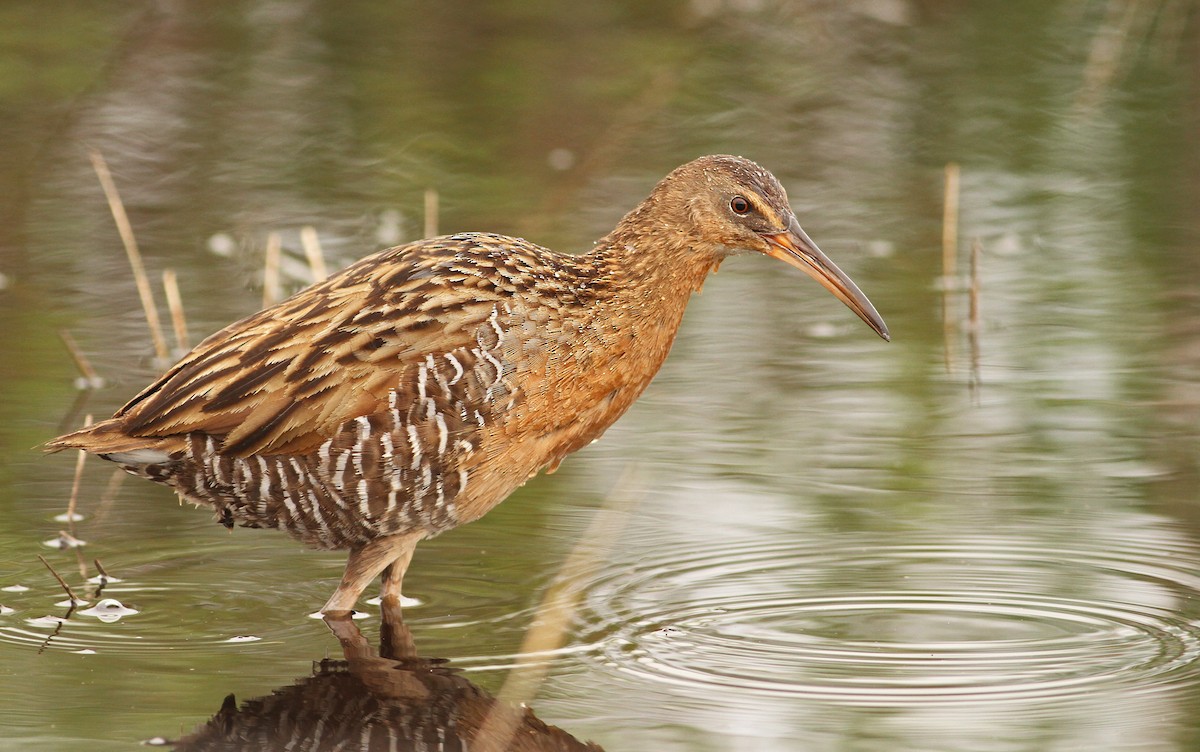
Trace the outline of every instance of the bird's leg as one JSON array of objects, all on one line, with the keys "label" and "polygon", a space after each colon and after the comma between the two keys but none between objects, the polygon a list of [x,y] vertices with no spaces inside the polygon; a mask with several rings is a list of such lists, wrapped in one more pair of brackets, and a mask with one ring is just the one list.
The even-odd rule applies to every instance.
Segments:
[{"label": "bird's leg", "polygon": [[381,657],[399,660],[404,659],[417,659],[417,653],[409,630],[403,620],[401,605],[401,592],[402,580],[411,560],[415,546],[407,549],[383,570],[381,588],[381,609],[382,623],[380,631],[380,653]]},{"label": "bird's leg", "polygon": [[411,632],[404,622],[398,598],[384,597],[381,603],[381,617],[379,657],[395,660],[416,660],[418,656]]},{"label": "bird's leg", "polygon": [[394,598],[398,604],[401,598],[402,581],[415,550],[415,544],[405,550],[383,569],[381,588],[381,597],[385,599]]},{"label": "bird's leg", "polygon": [[[416,544],[423,536],[422,532],[376,539],[351,551],[341,582],[337,589],[321,610],[323,614],[340,614],[352,611],[361,593],[371,581],[393,562],[402,561],[406,567]],[[400,575],[404,572],[401,566]],[[397,591],[399,581],[397,577]]]},{"label": "bird's leg", "polygon": [[343,655],[347,661],[362,660],[374,657],[375,653],[349,613],[325,615],[324,620],[327,626],[338,640],[343,650]]}]

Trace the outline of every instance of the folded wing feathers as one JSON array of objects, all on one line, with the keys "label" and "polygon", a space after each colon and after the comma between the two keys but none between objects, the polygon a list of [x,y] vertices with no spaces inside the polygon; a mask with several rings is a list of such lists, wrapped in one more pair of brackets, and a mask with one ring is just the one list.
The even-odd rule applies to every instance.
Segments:
[{"label": "folded wing feathers", "polygon": [[416,273],[450,258],[436,247],[406,256],[394,250],[356,264],[323,283],[215,333],[115,414],[114,418],[49,442],[48,450],[78,446],[93,451],[127,452],[176,444],[188,433],[197,431],[224,438],[221,451],[236,455],[303,451],[317,447],[345,421],[383,409],[389,389],[396,388],[408,369],[431,353],[446,353],[474,343],[474,331],[486,321],[496,301],[478,289],[430,282],[436,275]]}]

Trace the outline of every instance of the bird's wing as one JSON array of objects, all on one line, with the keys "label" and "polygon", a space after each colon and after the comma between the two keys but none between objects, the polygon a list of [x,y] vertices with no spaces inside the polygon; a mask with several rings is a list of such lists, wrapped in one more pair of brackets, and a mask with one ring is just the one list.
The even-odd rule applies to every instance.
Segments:
[{"label": "bird's wing", "polygon": [[222,438],[221,452],[241,456],[257,453],[298,453],[316,448],[346,421],[386,409],[389,391],[411,389],[403,375],[431,354],[449,353],[474,346],[478,332],[508,293],[490,283],[468,251],[474,243],[465,235],[404,245],[364,259],[325,281],[209,336],[173,368],[120,409],[108,423],[126,437],[167,437],[199,432]]}]

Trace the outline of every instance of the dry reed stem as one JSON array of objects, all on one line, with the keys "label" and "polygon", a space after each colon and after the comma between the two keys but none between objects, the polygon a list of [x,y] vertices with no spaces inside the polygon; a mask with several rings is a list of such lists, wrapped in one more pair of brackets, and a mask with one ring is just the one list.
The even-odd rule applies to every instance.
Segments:
[{"label": "dry reed stem", "polygon": [[[93,564],[98,574],[98,581],[95,589],[92,593],[93,600],[100,600],[104,590],[108,585],[111,577],[104,568],[98,558],[93,558]],[[82,575],[86,581],[86,572]]]},{"label": "dry reed stem", "polygon": [[439,195],[436,189],[430,188],[424,192],[424,226],[423,238],[429,238],[434,237],[438,234],[439,218]]},{"label": "dry reed stem", "polygon": [[980,265],[982,245],[979,239],[974,238],[971,245],[970,268],[971,281],[969,291],[969,339],[971,355],[971,381],[972,389],[976,394],[981,382],[980,375],[980,350],[981,328],[980,300],[981,296],[981,280]]},{"label": "dry reed stem", "polygon": [[1075,103],[1078,109],[1091,109],[1102,99],[1103,93],[1112,83],[1121,67],[1125,47],[1138,12],[1139,4],[1136,0],[1109,0],[1105,18],[1093,38],[1083,73],[1083,81]]},{"label": "dry reed stem", "polygon": [[281,250],[281,238],[278,232],[270,232],[267,238],[265,253],[265,261],[263,281],[263,307],[266,308],[278,302],[282,297],[280,279]]},{"label": "dry reed stem", "polygon": [[[74,476],[67,511],[67,519],[68,531],[72,538],[76,538],[75,515],[83,470],[88,453],[80,448],[78,453]],[[83,428],[91,426],[93,422],[93,416],[89,414],[85,416]]]},{"label": "dry reed stem", "polygon": [[522,643],[518,657],[471,747],[478,752],[499,752],[506,749],[523,715],[522,707],[534,698],[548,671],[546,654],[561,647],[576,611],[581,592],[580,582],[603,561],[618,538],[638,500],[633,491],[637,469],[631,468],[624,472],[581,538],[569,555],[543,598]]},{"label": "dry reed stem", "polygon": [[80,388],[76,393],[75,397],[70,406],[59,422],[56,430],[60,434],[68,433],[77,428],[78,424],[77,416],[81,415],[89,401],[91,397],[95,392],[89,388]]},{"label": "dry reed stem", "polygon": [[103,380],[98,375],[71,335],[67,330],[59,330],[59,336],[83,378],[83,389],[96,389],[103,385]]},{"label": "dry reed stem", "polygon": [[1175,60],[1188,30],[1187,19],[1191,9],[1191,0],[1164,0],[1157,21],[1156,36],[1150,43],[1159,64],[1166,65]]},{"label": "dry reed stem", "polygon": [[38,555],[39,560],[43,563],[67,594],[69,601],[69,605],[65,614],[57,623],[54,629],[41,644],[37,652],[40,656],[47,649],[52,641],[57,638],[66,622],[73,614],[77,606],[86,602],[77,597],[63,579],[43,556]]},{"label": "dry reed stem", "polygon": [[163,274],[163,285],[172,322],[174,334],[179,352],[184,353],[190,349],[185,316],[176,273],[171,269],[164,269]]},{"label": "dry reed stem", "polygon": [[328,275],[318,235],[314,227],[305,225],[300,232],[301,243],[305,252],[314,284],[324,281]]},{"label": "dry reed stem", "polygon": [[90,522],[93,527],[100,525],[107,516],[116,498],[120,488],[128,474],[120,469],[114,469],[100,497],[100,501],[90,518]]},{"label": "dry reed stem", "polygon": [[169,359],[169,351],[162,329],[152,292],[128,217],[106,162],[98,151],[92,149],[90,156],[95,171],[100,181],[127,254],[158,358],[165,361]]},{"label": "dry reed stem", "polygon": [[955,351],[955,319],[957,315],[955,303],[957,266],[960,181],[960,169],[958,164],[952,162],[945,165],[944,176],[943,227],[942,236],[942,275],[943,331],[945,366],[948,373],[952,373],[954,369]]},{"label": "dry reed stem", "polygon": [[43,556],[39,554],[38,559],[43,563],[66,593],[72,604],[73,609],[75,603],[83,603],[82,599],[78,599],[66,582]]},{"label": "dry reed stem", "polygon": [[81,580],[86,581],[87,577],[87,567],[80,546],[74,546],[71,550],[74,552],[79,574]]},{"label": "dry reed stem", "polygon": [[[66,516],[67,530],[69,537],[74,541],[78,541],[76,526],[76,512],[83,469],[88,454],[83,450],[79,450]],[[86,566],[83,560],[81,551],[78,546],[73,546],[81,578],[86,580]],[[84,420],[84,428],[93,424],[93,415],[87,414]]]},{"label": "dry reed stem", "polygon": [[971,331],[978,332],[980,324],[980,298],[981,288],[980,271],[981,243],[978,238],[974,238],[971,247],[970,268],[971,280],[969,292],[969,321]]},{"label": "dry reed stem", "polygon": [[944,193],[942,242],[943,274],[947,285],[952,284],[957,271],[958,225],[960,182],[960,169],[958,164],[951,162],[946,165],[944,171]]}]

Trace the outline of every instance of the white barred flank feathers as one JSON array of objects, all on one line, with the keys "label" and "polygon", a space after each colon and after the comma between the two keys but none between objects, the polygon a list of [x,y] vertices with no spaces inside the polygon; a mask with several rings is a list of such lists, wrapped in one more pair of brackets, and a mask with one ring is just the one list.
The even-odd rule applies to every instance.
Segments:
[{"label": "white barred flank feathers", "polygon": [[[282,528],[310,544],[330,548],[360,545],[375,537],[422,529],[432,534],[456,526],[459,503],[466,495],[474,460],[487,426],[516,404],[517,393],[509,387],[506,376],[514,369],[505,356],[505,343],[511,338],[501,318],[505,305],[490,305],[472,336],[471,346],[445,352],[423,354],[387,389],[379,412],[351,417],[304,454],[253,452],[244,456],[222,453],[223,437],[198,434],[188,444],[189,464],[176,470],[172,483],[192,500],[214,506],[227,524]],[[160,455],[148,454],[145,459],[161,459]]]},{"label": "white barred flank feathers", "polygon": [[414,470],[418,469],[421,465],[422,458],[421,441],[417,429],[415,425],[409,424],[406,428],[407,435],[411,451],[411,461],[410,468]]},{"label": "white barred flank feathers", "polygon": [[461,379],[465,372],[459,360],[452,353],[446,353],[444,356],[448,363],[452,365],[455,370],[455,374],[453,378],[448,381],[448,386],[455,386]]},{"label": "white barred flank feathers", "polygon": [[[187,446],[189,472],[177,469],[173,483],[191,500],[215,507],[229,524],[280,528],[313,545],[330,548],[360,545],[378,535],[394,534],[417,528],[437,532],[457,525],[457,502],[467,490],[469,473],[464,464],[477,449],[479,432],[487,425],[486,404],[468,398],[468,390],[502,391],[503,361],[482,348],[465,354],[426,358],[413,368],[414,392],[426,392],[403,408],[400,398],[402,389],[389,389],[384,412],[350,418],[335,435],[321,442],[309,454],[252,454],[245,457],[222,454],[220,437],[197,435]],[[487,337],[493,347],[501,337]]]},{"label": "white barred flank feathers", "polygon": [[363,520],[371,519],[370,496],[366,479],[360,479],[358,485],[357,493],[358,497],[359,509]]}]

